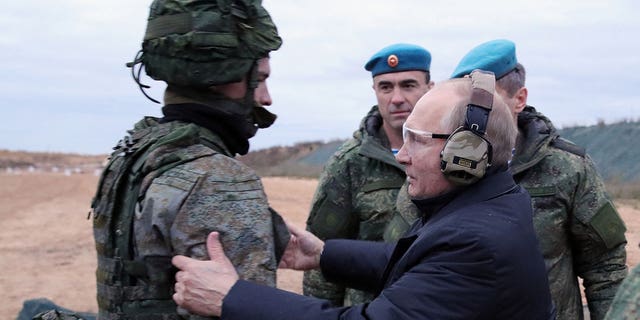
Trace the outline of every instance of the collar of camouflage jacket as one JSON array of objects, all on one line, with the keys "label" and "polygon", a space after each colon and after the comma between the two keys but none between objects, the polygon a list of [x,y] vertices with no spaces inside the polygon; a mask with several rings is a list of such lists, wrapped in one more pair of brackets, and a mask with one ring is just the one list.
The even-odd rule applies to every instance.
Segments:
[{"label": "collar of camouflage jacket", "polygon": [[362,120],[359,129],[354,134],[354,138],[361,142],[361,146],[359,152],[360,155],[374,159],[395,167],[404,172],[404,167],[396,161],[395,157],[391,151],[390,144],[382,126],[383,121],[377,106],[374,106]]},{"label": "collar of camouflage jacket", "polygon": [[548,149],[551,142],[558,137],[558,133],[549,119],[531,106],[527,106],[518,116],[518,128],[519,132],[515,150],[515,154],[511,163],[511,170],[514,175],[524,171],[540,162],[548,153]]}]

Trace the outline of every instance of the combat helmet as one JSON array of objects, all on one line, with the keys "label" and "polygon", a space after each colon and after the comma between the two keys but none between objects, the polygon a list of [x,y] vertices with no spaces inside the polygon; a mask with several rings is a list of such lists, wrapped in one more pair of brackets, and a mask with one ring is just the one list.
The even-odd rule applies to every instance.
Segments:
[{"label": "combat helmet", "polygon": [[[140,63],[151,78],[164,81],[171,85],[182,87],[202,88],[239,81],[250,72],[253,65],[258,59],[268,56],[269,52],[277,49],[283,44],[276,27],[267,11],[262,6],[260,0],[156,0],[151,4],[147,27],[142,44],[142,49],[134,61],[127,66],[131,67]],[[139,84],[139,71],[136,79],[134,71],[134,77]]]}]

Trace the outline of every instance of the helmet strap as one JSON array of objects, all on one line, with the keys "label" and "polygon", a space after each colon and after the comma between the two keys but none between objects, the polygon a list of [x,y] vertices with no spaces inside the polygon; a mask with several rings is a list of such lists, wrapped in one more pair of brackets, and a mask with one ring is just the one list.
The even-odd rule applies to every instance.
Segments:
[{"label": "helmet strap", "polygon": [[[150,86],[141,83],[140,78],[142,69],[144,68],[144,63],[142,57],[144,54],[142,49],[136,53],[133,61],[126,63],[126,67],[131,68],[131,73],[132,77],[145,97],[154,102],[160,105],[159,101],[149,96],[144,89],[149,89]],[[136,66],[138,67],[136,72]]]}]

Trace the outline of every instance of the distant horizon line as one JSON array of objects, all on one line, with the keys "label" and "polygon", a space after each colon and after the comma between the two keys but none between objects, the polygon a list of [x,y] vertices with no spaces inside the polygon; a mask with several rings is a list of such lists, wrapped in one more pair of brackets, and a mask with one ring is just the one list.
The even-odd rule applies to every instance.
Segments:
[{"label": "distant horizon line", "polygon": [[[109,155],[111,152],[97,153],[89,153],[74,151],[55,150],[27,149],[12,149],[0,146],[0,152],[29,153],[55,154],[66,155],[89,156],[100,156]],[[557,129],[560,130],[585,127],[604,126],[631,123],[640,123],[640,117],[633,119],[633,117],[624,117],[626,118],[616,120],[609,122],[602,118],[596,119],[596,123],[587,125],[581,124],[575,124],[558,126]],[[275,143],[269,146],[252,149],[249,152],[264,150],[277,147],[292,147],[301,144],[316,143],[320,142],[326,144],[333,142],[347,140],[351,136],[347,136],[343,138],[314,139],[303,141],[299,141],[288,143]]]}]

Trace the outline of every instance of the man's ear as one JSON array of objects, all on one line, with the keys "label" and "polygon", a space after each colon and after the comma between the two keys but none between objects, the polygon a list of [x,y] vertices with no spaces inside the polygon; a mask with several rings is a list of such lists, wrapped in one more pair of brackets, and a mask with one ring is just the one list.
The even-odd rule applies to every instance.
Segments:
[{"label": "man's ear", "polygon": [[515,93],[514,98],[517,102],[515,106],[515,110],[513,110],[517,113],[520,113],[525,108],[527,104],[528,90],[526,87],[522,87]]},{"label": "man's ear", "polygon": [[435,84],[434,81],[431,81],[427,84],[428,90],[432,89]]}]

